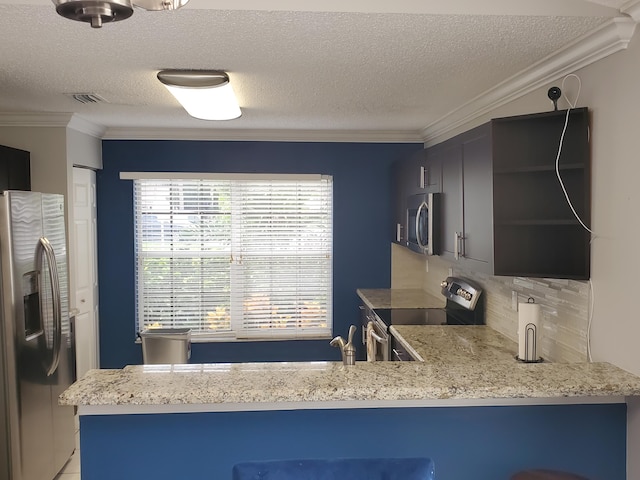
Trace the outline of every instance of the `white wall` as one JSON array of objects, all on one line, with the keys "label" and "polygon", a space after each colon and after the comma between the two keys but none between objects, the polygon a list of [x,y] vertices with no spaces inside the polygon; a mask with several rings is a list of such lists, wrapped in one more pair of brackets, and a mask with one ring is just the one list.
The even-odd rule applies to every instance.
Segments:
[{"label": "white wall", "polygon": [[77,166],[86,167],[95,170],[102,169],[102,143],[101,139],[70,128],[67,128],[67,155],[69,167]]},{"label": "white wall", "polygon": [[31,184],[32,190],[51,193],[67,194],[67,158],[66,127],[0,127],[0,144],[28,151],[30,152]]},{"label": "white wall", "polygon": [[48,193],[58,193],[66,195],[70,193],[68,189],[72,182],[72,166],[81,166],[96,169],[102,169],[102,150],[101,139],[85,133],[61,125],[57,126],[36,127],[28,126],[12,126],[0,127],[0,144],[25,150],[30,152],[32,190]]}]

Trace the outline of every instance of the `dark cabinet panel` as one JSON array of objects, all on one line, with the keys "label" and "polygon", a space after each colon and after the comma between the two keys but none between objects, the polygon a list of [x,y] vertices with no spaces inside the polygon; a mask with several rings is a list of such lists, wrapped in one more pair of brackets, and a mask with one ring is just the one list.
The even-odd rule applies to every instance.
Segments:
[{"label": "dark cabinet panel", "polygon": [[0,145],[0,191],[9,190],[31,190],[30,173],[30,153],[22,150]]},{"label": "dark cabinet panel", "polygon": [[448,142],[433,152],[433,155],[440,159],[442,172],[442,209],[441,222],[442,256],[452,258],[457,257],[460,243],[458,237],[463,233],[463,202],[462,151],[461,144],[454,142]]},{"label": "dark cabinet panel", "polygon": [[463,232],[461,242],[465,259],[476,264],[472,268],[488,272],[492,261],[493,246],[492,241],[492,181],[491,158],[488,154],[491,150],[491,131],[488,124],[473,130],[466,135],[462,143],[463,185]]},{"label": "dark cabinet panel", "polygon": [[391,237],[393,242],[406,246],[406,236],[405,232],[406,224],[406,198],[405,187],[408,168],[407,163],[400,161],[396,161],[392,166],[391,172],[392,184],[392,222],[390,226]]},{"label": "dark cabinet panel", "polygon": [[442,162],[439,156],[431,157],[427,155],[426,158],[424,170],[424,193],[441,193],[442,175]]},{"label": "dark cabinet panel", "polygon": [[423,149],[416,152],[405,160],[403,161],[404,179],[404,190],[406,195],[425,193],[428,180],[427,176],[426,155],[426,151]]},{"label": "dark cabinet panel", "polygon": [[490,150],[491,146],[490,125],[487,124],[462,134],[429,150],[429,154],[440,158],[442,170],[443,219],[442,224],[443,246],[443,257],[459,262],[468,268],[487,272],[491,265],[493,248],[492,239],[492,179]]}]

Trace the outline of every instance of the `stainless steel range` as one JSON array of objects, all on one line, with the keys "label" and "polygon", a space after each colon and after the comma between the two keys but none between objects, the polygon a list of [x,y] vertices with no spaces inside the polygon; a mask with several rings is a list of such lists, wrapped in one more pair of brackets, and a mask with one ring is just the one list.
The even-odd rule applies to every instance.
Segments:
[{"label": "stainless steel range", "polygon": [[432,308],[420,309],[416,308],[382,309],[373,310],[363,317],[363,342],[366,348],[368,361],[384,361],[395,360],[402,361],[411,359],[401,347],[393,342],[392,336],[389,332],[390,325],[481,325],[485,323],[484,316],[484,299],[481,288],[472,281],[458,277],[449,277],[441,283],[441,293],[447,299],[444,308]]}]

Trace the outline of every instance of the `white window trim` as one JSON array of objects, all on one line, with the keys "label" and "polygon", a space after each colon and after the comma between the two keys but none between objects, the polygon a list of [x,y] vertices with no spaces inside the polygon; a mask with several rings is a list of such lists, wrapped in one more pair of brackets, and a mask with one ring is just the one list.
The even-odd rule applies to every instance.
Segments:
[{"label": "white window trim", "polygon": [[[328,299],[326,307],[327,325],[323,329],[308,331],[295,329],[286,331],[284,336],[276,329],[265,329],[270,333],[266,335],[246,334],[240,335],[242,328],[231,332],[212,334],[192,334],[192,342],[207,342],[243,340],[286,340],[309,339],[326,339],[331,337],[333,320],[332,309],[332,295],[333,269],[332,265],[333,251],[327,255],[330,260],[328,280]],[[323,179],[333,180],[331,176],[313,174],[234,174],[179,172],[120,172],[120,178],[124,180],[238,180],[279,182],[306,181],[317,181]],[[333,202],[330,198],[331,210],[329,214],[330,228],[333,229]],[[136,313],[142,309],[142,300],[137,298],[138,309]],[[136,318],[137,325],[140,318]],[[139,258],[136,254],[136,263]],[[234,317],[235,323],[239,320]],[[136,286],[138,281],[136,274]],[[331,248],[333,243],[331,238]]]},{"label": "white window trim", "polygon": [[160,180],[164,179],[169,180],[246,180],[285,181],[310,181],[319,180],[324,178],[328,179],[332,176],[317,174],[257,174],[249,173],[217,173],[205,172],[201,173],[195,172],[120,172],[120,180]]}]

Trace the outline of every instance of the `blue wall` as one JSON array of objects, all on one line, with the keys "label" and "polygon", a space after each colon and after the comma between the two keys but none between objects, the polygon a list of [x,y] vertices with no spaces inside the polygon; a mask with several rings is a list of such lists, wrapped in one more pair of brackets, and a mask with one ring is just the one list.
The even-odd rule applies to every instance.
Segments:
[{"label": "blue wall", "polygon": [[232,466],[239,462],[293,459],[410,457],[430,457],[435,461],[436,480],[507,480],[518,470],[540,468],[570,471],[594,480],[626,480],[626,404],[607,405],[422,408],[287,411],[80,417],[82,479],[111,480],[118,478],[189,479],[230,479]]},{"label": "blue wall", "polygon": [[[358,323],[358,299],[355,292],[356,288],[388,288],[390,283],[390,223],[391,207],[389,170],[393,161],[423,147],[419,144],[292,143],[264,142],[144,141],[103,141],[103,169],[97,173],[99,298],[100,306],[100,358],[102,368],[119,368],[125,365],[142,363],[141,346],[135,343],[135,305],[132,182],[118,179],[120,171],[177,171],[287,173],[316,173],[334,175],[334,335],[346,335],[349,325]],[[328,341],[310,341],[213,343],[193,345],[192,362],[285,361],[339,360],[338,350],[328,346]]]}]

